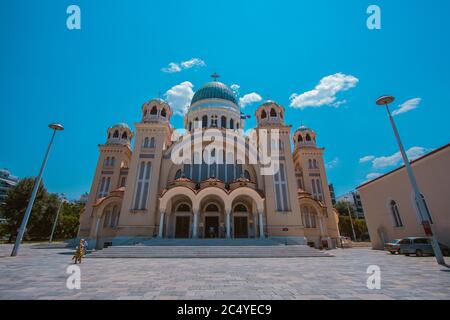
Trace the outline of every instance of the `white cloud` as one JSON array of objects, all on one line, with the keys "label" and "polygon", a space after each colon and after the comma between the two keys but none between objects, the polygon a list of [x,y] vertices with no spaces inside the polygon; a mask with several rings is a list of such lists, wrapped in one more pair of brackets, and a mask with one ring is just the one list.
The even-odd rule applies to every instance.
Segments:
[{"label": "white cloud", "polygon": [[336,157],[334,159],[330,161],[325,165],[327,169],[331,169],[335,168],[338,164],[339,163],[339,159],[340,158]]},{"label": "white cloud", "polygon": [[229,87],[234,91],[238,91],[240,89],[240,85],[236,84],[233,84]]},{"label": "white cloud", "polygon": [[168,67],[160,69],[164,72],[169,73],[173,73],[180,72],[181,70],[180,66],[176,63],[170,62],[172,63],[169,63]]},{"label": "white cloud", "polygon": [[345,100],[338,101],[336,96],[339,92],[346,91],[356,86],[359,81],[359,79],[351,75],[346,75],[342,73],[336,73],[336,74],[327,76],[321,79],[318,85],[314,89],[301,94],[293,93],[290,97],[290,107],[303,109],[307,107],[319,107],[325,105],[336,107],[338,107],[346,102]]},{"label": "white cloud", "polygon": [[191,59],[186,61],[178,62],[180,63],[174,62],[170,62],[168,66],[168,67],[163,68],[160,70],[166,73],[175,73],[180,72],[183,70],[189,69],[195,67],[202,67],[206,66],[206,63],[201,59],[197,58],[193,58]]},{"label": "white cloud", "polygon": [[[398,165],[402,162],[402,157],[400,152],[397,152],[389,156],[385,156],[377,157],[372,160],[372,166],[377,169],[395,166]],[[406,151],[408,157],[410,161],[416,159],[429,151],[428,149],[421,147],[415,146]]]},{"label": "white cloud", "polygon": [[202,67],[206,66],[206,63],[202,60],[198,58],[193,58],[189,60],[181,62],[181,65],[183,69],[189,69],[196,66],[198,67]]},{"label": "white cloud", "polygon": [[243,108],[248,105],[253,103],[258,102],[262,100],[262,97],[258,94],[254,92],[247,94],[240,98],[239,99],[240,106]]},{"label": "white cloud", "polygon": [[394,110],[392,113],[393,117],[394,116],[416,109],[419,105],[421,101],[421,98],[415,98],[408,100],[399,106],[398,109]]},{"label": "white cloud", "polygon": [[365,156],[359,159],[359,162],[362,163],[368,162],[373,160],[374,158],[375,160],[375,156],[371,155],[367,155],[369,156]]},{"label": "white cloud", "polygon": [[375,179],[381,176],[383,174],[379,173],[373,172],[375,173],[370,173],[366,175],[366,179],[369,180],[367,181]]},{"label": "white cloud", "polygon": [[165,93],[165,98],[168,104],[171,106],[174,113],[175,114],[183,116],[186,112],[188,108],[194,94],[193,89],[192,91],[193,85],[190,81],[186,81],[174,86]]}]

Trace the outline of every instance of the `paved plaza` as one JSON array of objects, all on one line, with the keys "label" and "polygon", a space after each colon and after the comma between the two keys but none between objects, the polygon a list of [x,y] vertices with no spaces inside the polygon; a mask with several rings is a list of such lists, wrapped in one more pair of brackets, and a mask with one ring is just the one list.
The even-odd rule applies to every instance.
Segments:
[{"label": "paved plaza", "polygon": [[[437,265],[433,257],[394,256],[387,253],[366,248],[340,249],[331,251],[334,257],[241,259],[120,259],[84,259],[81,268],[81,289],[66,289],[66,279],[70,276],[65,271],[71,263],[72,251],[63,248],[55,249],[36,249],[29,245],[23,245],[18,257],[10,257],[11,245],[0,245],[0,299],[450,299],[450,270]],[[369,290],[365,284],[369,276],[366,272],[369,265],[378,265],[381,271],[381,289]]]}]

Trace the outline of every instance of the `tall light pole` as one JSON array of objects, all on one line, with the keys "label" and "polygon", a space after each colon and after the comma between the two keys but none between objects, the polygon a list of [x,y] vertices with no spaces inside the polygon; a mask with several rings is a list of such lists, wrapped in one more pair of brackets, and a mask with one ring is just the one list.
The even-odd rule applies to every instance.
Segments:
[{"label": "tall light pole", "polygon": [[447,266],[444,259],[438,242],[435,235],[434,230],[429,218],[429,212],[426,207],[424,198],[419,189],[418,185],[402,143],[397,129],[389,108],[389,104],[395,100],[394,96],[386,95],[376,99],[376,104],[380,106],[385,106],[396,139],[402,156],[409,180],[414,193],[415,201],[417,205],[417,216],[423,227],[425,235],[429,237],[431,240],[432,245],[437,262],[441,265]]},{"label": "tall light pole", "polygon": [[58,220],[59,215],[64,202],[66,202],[64,194],[61,194],[60,203],[59,207],[57,211],[56,217],[53,225],[49,241],[50,244],[52,242],[54,233],[55,231]]},{"label": "tall light pole", "polygon": [[26,228],[32,209],[35,199],[37,192],[39,188],[43,172],[45,168],[51,148],[56,132],[57,131],[61,131],[65,128],[60,124],[53,123],[48,125],[53,131],[53,133],[50,141],[43,161],[40,169],[38,177],[36,178],[32,193],[23,219],[16,238],[15,244],[12,251],[11,256],[16,256],[18,252],[22,239],[26,230]]},{"label": "tall light pole", "polygon": [[348,212],[350,220],[353,236],[353,237],[356,243],[356,235],[353,223],[350,207],[350,203],[347,197],[344,197],[345,201],[346,200]]}]

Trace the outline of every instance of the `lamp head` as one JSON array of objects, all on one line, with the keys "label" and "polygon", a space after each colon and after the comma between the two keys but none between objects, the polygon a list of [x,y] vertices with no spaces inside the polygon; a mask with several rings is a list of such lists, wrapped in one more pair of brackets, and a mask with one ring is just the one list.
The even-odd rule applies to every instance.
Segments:
[{"label": "lamp head", "polygon": [[48,127],[54,130],[60,131],[64,130],[64,127],[60,124],[56,123],[52,123],[48,125]]},{"label": "lamp head", "polygon": [[376,104],[380,106],[386,105],[391,103],[396,99],[393,96],[389,95],[385,95],[380,97],[376,100]]}]

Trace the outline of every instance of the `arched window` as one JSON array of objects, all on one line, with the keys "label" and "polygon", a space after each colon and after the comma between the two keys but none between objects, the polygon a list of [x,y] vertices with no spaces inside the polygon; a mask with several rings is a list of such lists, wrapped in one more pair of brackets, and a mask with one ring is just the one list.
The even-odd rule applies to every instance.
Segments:
[{"label": "arched window", "polygon": [[216,204],[209,204],[205,209],[206,212],[218,212],[219,210]]},{"label": "arched window", "polygon": [[261,115],[261,119],[263,119],[267,118],[267,114],[265,110],[262,110]]},{"label": "arched window", "polygon": [[198,128],[199,126],[198,121],[199,123],[199,118],[197,118],[199,117],[195,118],[194,123],[194,128]]},{"label": "arched window", "polygon": [[208,119],[207,115],[204,115],[202,118],[202,128],[207,128],[208,124]]},{"label": "arched window", "polygon": [[115,157],[112,157],[110,162],[110,166],[114,166],[115,164]]},{"label": "arched window", "polygon": [[166,114],[166,110],[164,107],[161,111],[161,115],[162,117],[166,117],[167,113]]},{"label": "arched window", "polygon": [[274,108],[273,107],[270,111],[270,117],[276,117],[277,115],[277,114]]},{"label": "arched window", "polygon": [[403,225],[399,212],[398,206],[396,202],[393,199],[390,203],[390,207],[391,211],[394,221],[395,227],[402,227]]},{"label": "arched window", "polygon": [[306,134],[306,141],[311,141],[311,136],[308,134]]},{"label": "arched window", "polygon": [[180,170],[178,170],[175,175],[175,180],[180,178],[182,173],[182,171]]},{"label": "arched window", "polygon": [[155,106],[153,106],[150,112],[151,115],[157,115],[157,107]]},{"label": "arched window", "polygon": [[301,134],[299,134],[297,140],[298,142],[302,142],[303,140],[303,138]]},{"label": "arched window", "polygon": [[149,138],[147,137],[146,136],[143,143],[143,147],[145,148],[149,147]]},{"label": "arched window", "polygon": [[150,140],[150,145],[149,146],[150,148],[154,148],[155,146],[155,139],[153,136]]},{"label": "arched window", "polygon": [[104,162],[104,166],[109,166],[110,158],[111,157],[106,157],[108,158],[105,158]]},{"label": "arched window", "polygon": [[146,108],[144,111],[144,117],[147,116],[148,112],[148,111]]},{"label": "arched window", "polygon": [[314,159],[313,162],[313,168],[318,168],[316,159]]},{"label": "arched window", "polygon": [[122,139],[127,139],[128,138],[127,133],[128,132],[123,132],[122,137]]},{"label": "arched window", "polygon": [[119,136],[119,131],[117,130],[115,130],[113,136],[113,138],[118,138]]},{"label": "arched window", "polygon": [[240,203],[241,204],[237,204],[234,208],[234,212],[248,212],[248,210],[246,206]]},{"label": "arched window", "polygon": [[246,170],[245,169],[244,174],[245,179],[251,180],[251,178],[250,174],[248,170]]},{"label": "arched window", "polygon": [[230,129],[234,129],[234,120],[232,119],[230,119]]},{"label": "arched window", "polygon": [[192,122],[189,122],[189,131],[192,131]]},{"label": "arched window", "polygon": [[227,124],[227,120],[225,116],[222,116],[221,119],[221,128],[225,128],[227,127],[226,122]]},{"label": "arched window", "polygon": [[239,129],[240,125],[238,121],[236,124],[236,129]]},{"label": "arched window", "polygon": [[191,209],[189,205],[185,203],[182,203],[178,205],[176,209],[176,212],[190,212],[191,210]]},{"label": "arched window", "polygon": [[310,158],[308,161],[309,168],[312,169],[313,168],[312,164],[312,160]]}]

